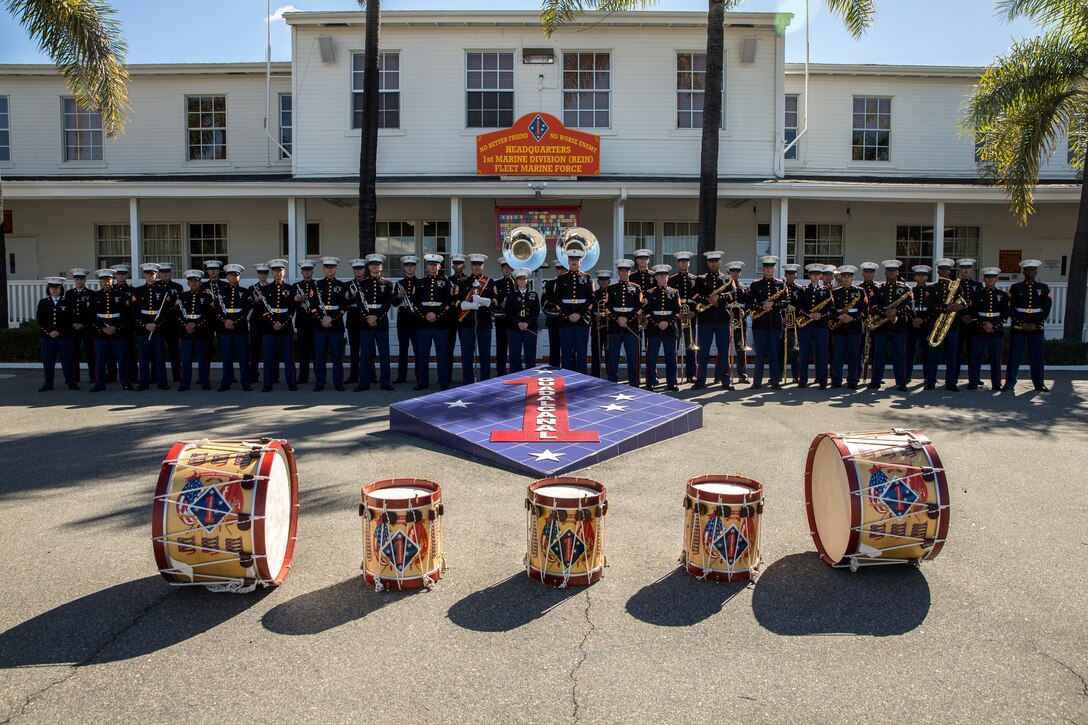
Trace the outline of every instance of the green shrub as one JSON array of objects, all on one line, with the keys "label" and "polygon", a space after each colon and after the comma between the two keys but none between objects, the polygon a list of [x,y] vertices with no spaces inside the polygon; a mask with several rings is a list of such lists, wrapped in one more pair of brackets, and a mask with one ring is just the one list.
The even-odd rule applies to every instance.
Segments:
[{"label": "green shrub", "polygon": [[41,335],[36,321],[25,321],[18,328],[0,329],[0,361],[9,362],[38,362],[41,357],[39,340]]},{"label": "green shrub", "polygon": [[1047,340],[1044,345],[1044,359],[1048,365],[1088,365],[1088,342],[1082,342],[1060,339]]}]

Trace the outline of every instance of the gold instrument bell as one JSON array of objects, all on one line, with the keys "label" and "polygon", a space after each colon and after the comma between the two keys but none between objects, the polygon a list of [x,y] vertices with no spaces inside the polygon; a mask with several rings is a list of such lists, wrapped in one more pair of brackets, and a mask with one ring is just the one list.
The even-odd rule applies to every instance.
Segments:
[{"label": "gold instrument bell", "polygon": [[601,248],[597,238],[590,230],[580,227],[572,227],[563,232],[556,244],[556,256],[559,263],[565,268],[569,269],[567,253],[575,249],[581,250],[584,254],[581,263],[580,270],[587,273],[599,260]]},{"label": "gold instrument bell", "polygon": [[515,270],[519,268],[527,268],[530,272],[534,271],[543,264],[547,256],[547,247],[544,235],[537,230],[527,226],[521,226],[511,229],[505,236],[502,250],[504,258]]}]

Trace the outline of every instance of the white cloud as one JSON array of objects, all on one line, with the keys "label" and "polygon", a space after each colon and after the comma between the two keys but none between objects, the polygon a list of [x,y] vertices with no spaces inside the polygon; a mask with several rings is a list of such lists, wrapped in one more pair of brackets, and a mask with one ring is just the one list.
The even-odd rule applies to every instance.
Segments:
[{"label": "white cloud", "polygon": [[293,12],[297,12],[300,10],[293,5],[289,4],[275,10],[272,15],[266,18],[266,22],[273,22],[282,21],[285,13]]}]

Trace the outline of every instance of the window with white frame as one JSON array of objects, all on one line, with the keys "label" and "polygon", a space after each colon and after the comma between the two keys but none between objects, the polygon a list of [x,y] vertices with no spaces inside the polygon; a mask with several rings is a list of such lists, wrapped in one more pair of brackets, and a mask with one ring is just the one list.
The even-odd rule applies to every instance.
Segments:
[{"label": "window with white frame", "polygon": [[450,253],[450,244],[451,226],[449,220],[423,221],[423,253],[437,253],[445,256]]},{"label": "window with white frame", "polygon": [[[378,64],[378,88],[379,92],[378,115],[378,128],[400,128],[399,51],[385,51],[379,53]],[[352,128],[363,128],[363,101],[365,53],[352,53],[352,101],[353,113]]]},{"label": "window with white frame", "polygon": [[396,272],[395,276],[402,276],[401,267],[399,260],[401,256],[416,254],[416,223],[412,221],[379,221],[376,225],[376,236],[375,251],[386,256],[390,273]]},{"label": "window with white frame", "polygon": [[918,265],[926,265],[932,268],[934,259],[934,230],[932,226],[920,225],[896,225],[896,258],[903,262],[903,269],[909,279],[911,267]]},{"label": "window with white frame", "polygon": [[227,225],[218,223],[192,223],[188,225],[189,231],[189,243],[190,263],[194,269],[202,269],[205,262],[215,260],[225,263],[228,261],[228,248]]},{"label": "window with white frame", "polygon": [[[320,224],[316,222],[308,222],[306,225],[306,239],[304,255],[309,258],[315,258],[321,255],[320,246],[321,235],[320,228]],[[281,255],[285,258],[289,257],[290,253],[290,247],[288,230],[289,228],[287,223],[281,223]]]},{"label": "window with white frame", "polygon": [[279,119],[279,141],[281,148],[278,156],[282,159],[290,158],[293,152],[293,100],[291,94],[280,94],[278,107]]},{"label": "window with white frame", "polygon": [[[757,224],[757,233],[756,258],[771,254],[771,226],[769,223]],[[786,250],[786,258],[782,263],[797,263],[797,224],[791,223],[787,225]]]},{"label": "window with white frame", "polygon": [[514,107],[514,54],[510,52],[468,52],[466,56],[466,107],[467,113],[466,126],[470,128],[498,128],[512,126]]},{"label": "window with white frame", "polygon": [[608,128],[610,124],[610,90],[611,86],[610,53],[563,53],[563,124],[569,127],[598,128]]},{"label": "window with white frame", "polygon": [[980,250],[981,230],[979,226],[946,226],[944,232],[944,249],[945,257],[953,259],[971,258],[976,260],[980,258]]},{"label": "window with white frame", "polygon": [[98,224],[96,228],[96,252],[97,268],[102,269],[117,264],[131,262],[131,237],[129,224]]},{"label": "window with white frame", "polygon": [[[677,57],[677,79],[676,83],[677,101],[677,129],[702,129],[703,113],[705,94],[706,66],[707,56],[705,52],[678,52]],[[726,77],[724,59],[723,58],[722,96],[723,100],[721,124],[724,128],[725,110],[724,98]]]},{"label": "window with white frame", "polygon": [[7,96],[0,96],[0,162],[9,162],[11,158],[10,124],[9,107],[9,100]]},{"label": "window with white frame", "polygon": [[881,97],[854,97],[852,119],[852,161],[890,161],[891,105],[893,99]]},{"label": "window with white frame", "polygon": [[837,266],[843,265],[843,225],[837,224],[804,224],[803,248],[804,252],[804,265],[813,263],[830,264]]},{"label": "window with white frame", "polygon": [[103,133],[100,112],[81,107],[74,98],[62,98],[64,138],[64,161],[100,161],[103,157]]},{"label": "window with white frame", "polygon": [[176,224],[164,223],[162,224],[143,224],[143,230],[142,249],[144,262],[162,263],[167,262],[172,263],[175,269],[181,271],[185,270],[187,265],[182,233],[182,224]]},{"label": "window with white frame", "polygon": [[226,96],[186,96],[187,125],[188,160],[227,160],[226,117]]},{"label": "window with white frame", "polygon": [[661,249],[656,259],[657,263],[668,263],[663,261],[671,258],[674,253],[681,251],[696,251],[698,242],[698,222],[672,221],[663,223],[663,229]]},{"label": "window with white frame", "polygon": [[654,221],[625,220],[624,227],[624,242],[623,257],[634,260],[634,252],[639,249],[648,249],[656,253],[656,226]]},{"label": "window with white frame", "polygon": [[[793,142],[797,137],[799,126],[799,96],[795,94],[785,95],[784,139],[784,147]],[[795,145],[784,153],[784,158],[788,160],[794,160],[798,158],[798,145]]]}]

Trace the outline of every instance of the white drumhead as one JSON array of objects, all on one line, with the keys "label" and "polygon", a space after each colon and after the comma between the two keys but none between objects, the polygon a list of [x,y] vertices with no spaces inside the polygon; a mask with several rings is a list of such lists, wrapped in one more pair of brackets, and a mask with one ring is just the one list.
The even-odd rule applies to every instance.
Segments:
[{"label": "white drumhead", "polygon": [[715,494],[742,495],[755,493],[756,490],[748,486],[735,483],[721,482],[706,482],[693,485],[695,489]]},{"label": "white drumhead", "polygon": [[835,562],[840,561],[846,553],[850,535],[851,517],[849,481],[846,466],[854,464],[843,461],[841,452],[832,437],[824,437],[817,448],[812,467],[811,492],[811,501],[818,536],[827,556]]},{"label": "white drumhead", "polygon": [[601,495],[601,491],[588,487],[575,485],[561,484],[542,486],[536,489],[535,493],[541,495],[556,498],[584,498]]},{"label": "white drumhead", "polygon": [[265,502],[265,519],[264,523],[266,564],[270,576],[274,578],[278,575],[284,563],[290,535],[291,497],[290,479],[285,453],[280,449],[276,449],[266,485]]},{"label": "white drumhead", "polygon": [[431,489],[417,486],[394,486],[375,490],[367,492],[367,496],[380,499],[413,499],[433,494],[435,491]]}]

